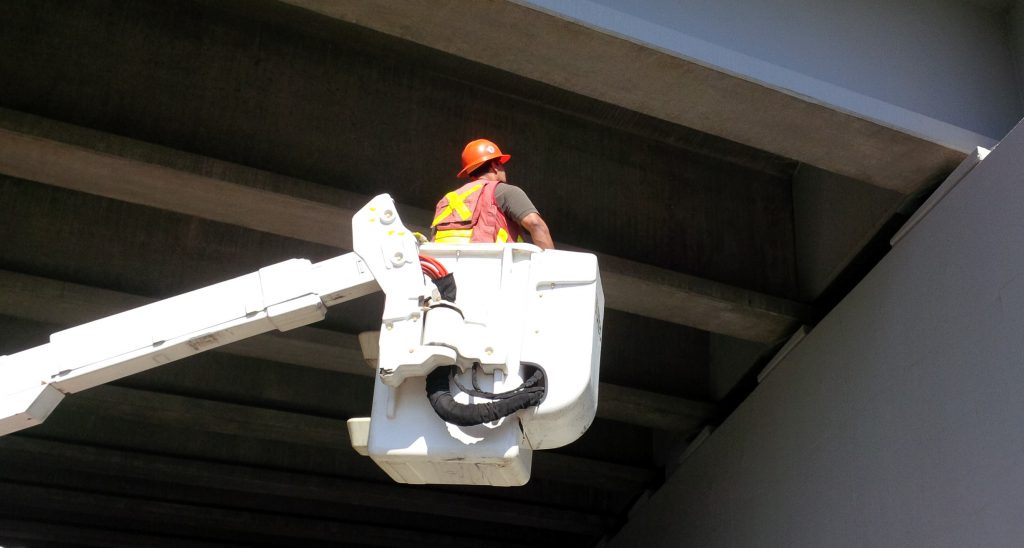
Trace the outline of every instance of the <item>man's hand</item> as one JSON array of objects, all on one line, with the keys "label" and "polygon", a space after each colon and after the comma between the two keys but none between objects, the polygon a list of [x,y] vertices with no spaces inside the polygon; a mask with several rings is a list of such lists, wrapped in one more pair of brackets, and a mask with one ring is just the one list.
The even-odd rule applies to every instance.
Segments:
[{"label": "man's hand", "polygon": [[543,249],[554,249],[554,243],[547,225],[537,212],[531,212],[525,216],[520,221],[520,225],[529,233],[534,244]]}]

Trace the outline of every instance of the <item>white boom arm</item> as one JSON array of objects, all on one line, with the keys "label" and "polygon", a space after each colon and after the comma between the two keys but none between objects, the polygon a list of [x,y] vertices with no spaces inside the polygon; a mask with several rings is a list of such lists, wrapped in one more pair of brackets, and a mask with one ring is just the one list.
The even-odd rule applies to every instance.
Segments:
[{"label": "white boom arm", "polygon": [[[354,252],[315,264],[303,259],[294,259],[263,268],[256,272],[52,334],[48,344],[0,358],[0,436],[41,423],[66,395],[77,392],[233,342],[277,329],[285,331],[322,320],[329,306],[378,291],[379,287],[366,263]],[[373,200],[370,205],[394,212],[394,203],[386,195]]]},{"label": "white boom arm", "polygon": [[[372,428],[357,428],[352,445],[371,457],[399,482],[521,484],[529,478],[530,450],[556,447],[573,441],[587,429],[595,414],[603,300],[594,256],[567,252],[544,252],[531,245],[420,246],[400,220],[393,200],[387,194],[375,197],[353,217],[354,251],[316,264],[294,258],[253,273],[52,334],[47,344],[0,358],[0,436],[39,424],[47,418],[64,396],[274,329],[285,331],[324,319],[327,307],[383,289],[386,295],[377,355],[379,366],[375,390]],[[547,391],[541,404],[491,424],[458,429],[432,413],[424,392],[424,377],[440,366],[457,365],[463,375],[480,373],[487,388],[499,393],[521,382],[526,364],[547,368]],[[420,252],[435,257],[461,276],[457,303],[444,302],[420,270]],[[467,404],[472,398],[453,388],[454,399]]]}]

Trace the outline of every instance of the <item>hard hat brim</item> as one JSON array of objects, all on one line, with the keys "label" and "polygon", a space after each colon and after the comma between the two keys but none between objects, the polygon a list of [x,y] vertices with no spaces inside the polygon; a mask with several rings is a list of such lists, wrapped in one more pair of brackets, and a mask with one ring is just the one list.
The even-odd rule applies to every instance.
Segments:
[{"label": "hard hat brim", "polygon": [[495,154],[491,156],[487,156],[472,164],[466,166],[457,175],[458,178],[463,178],[483,164],[493,159],[498,158],[501,164],[507,163],[512,156],[508,154]]}]

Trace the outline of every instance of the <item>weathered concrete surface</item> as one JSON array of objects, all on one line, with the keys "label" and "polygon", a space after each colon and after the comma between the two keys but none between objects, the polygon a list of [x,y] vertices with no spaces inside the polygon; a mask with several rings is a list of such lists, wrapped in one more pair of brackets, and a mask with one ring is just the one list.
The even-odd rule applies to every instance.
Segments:
[{"label": "weathered concrete surface", "polygon": [[[604,33],[506,0],[440,3],[428,0],[343,2],[324,0],[280,0],[288,4],[373,29],[591,97],[787,157],[907,195],[935,182],[953,169],[967,154],[868,120],[716,70],[611,34]],[[501,32],[488,33],[485,41],[472,31],[480,21],[500,21]]]},{"label": "weathered concrete surface", "polygon": [[606,306],[634,314],[694,327],[702,330],[756,342],[771,343],[779,340],[792,332],[800,322],[808,317],[807,307],[795,302],[749,291],[672,271],[599,254],[603,284],[606,295]]},{"label": "weathered concrete surface", "polygon": [[272,2],[238,2],[244,9],[232,12],[219,3],[96,0],[78,3],[40,0],[10,2],[0,23],[0,106],[7,108],[363,195],[389,192],[402,204],[428,210],[443,193],[457,185],[458,153],[466,141],[485,133],[511,152],[510,181],[523,187],[548,221],[557,241],[783,298],[795,298],[790,176],[797,163],[786,159],[360,27]]},{"label": "weathered concrete surface", "polygon": [[[0,475],[3,479],[50,483],[45,476],[50,468],[60,468],[72,472],[64,478],[64,487],[84,490],[97,488],[95,472],[117,476],[127,480],[147,480],[158,470],[163,481],[205,489],[212,485],[249,496],[272,495],[290,495],[325,504],[344,504],[361,506],[368,511],[388,511],[411,512],[435,503],[430,493],[404,489],[398,485],[269,470],[229,464],[204,462],[95,447],[89,447],[41,439],[20,438],[12,436],[3,439],[0,444],[4,455]],[[462,518],[484,506],[488,507],[491,518],[496,522],[519,526],[524,518],[543,524],[554,530],[585,533],[598,531],[601,521],[597,515],[569,510],[556,511],[514,501],[497,501],[492,498],[448,492],[446,503],[435,510],[450,518]]]},{"label": "weathered concrete surface", "polygon": [[[303,181],[59,123],[0,108],[0,172],[6,175],[312,242],[347,250],[351,245],[351,216],[371,197],[322,187]],[[607,306],[624,311],[757,342],[771,342],[784,338],[807,313],[798,303],[599,253]],[[426,233],[431,212],[405,206],[401,209],[407,226]],[[329,203],[307,199],[310,195]]]},{"label": "weathered concrete surface", "polygon": [[[360,27],[274,2],[64,0],[13,0],[0,18],[0,108],[5,109],[0,154],[10,174],[0,176],[0,269],[59,282],[57,287],[17,283],[0,293],[15,302],[0,318],[0,332],[27,343],[49,333],[24,317],[64,324],[98,310],[122,309],[125,293],[161,299],[293,257],[328,259],[346,246],[349,215],[372,195],[389,191],[403,206],[402,215],[422,226],[438,196],[455,186],[459,150],[468,139],[489,134],[514,155],[509,174],[540,207],[561,246],[584,246],[632,267],[607,280],[628,283],[649,275],[668,292],[647,298],[619,297],[622,308],[639,313],[663,300],[681,320],[701,307],[683,307],[688,292],[716,307],[754,305],[770,313],[795,295],[791,178],[797,162]],[[381,301],[369,297],[330,309],[322,330],[267,337],[125,379],[110,390],[73,395],[48,422],[25,436],[133,454],[379,483],[384,474],[348,449],[340,421],[367,403],[357,389],[369,381],[349,334],[379,324]],[[611,308],[606,311],[602,417],[572,446],[536,457],[532,483],[516,490],[474,489],[494,499],[610,517],[614,522],[659,476],[652,440],[662,428],[681,436],[693,429],[708,393],[707,332]],[[4,519],[45,523],[26,535],[76,524],[75,535],[123,528],[137,503],[149,520],[175,501],[192,530],[165,542],[232,540],[238,529],[211,523],[202,508],[221,508],[225,519],[252,519],[252,505],[279,527],[261,528],[279,545],[303,545],[302,521],[321,528],[323,519],[369,526],[395,517],[353,505],[305,501],[301,492],[267,495],[199,488],[163,479],[157,468],[130,479],[106,469],[88,472],[74,504],[60,499],[72,489],[44,481],[28,490],[1,480]],[[559,524],[523,524],[521,542],[534,548],[593,545],[593,520],[586,529]],[[448,523],[427,504],[420,511],[396,512],[395,534],[379,543],[405,547],[422,541],[417,531],[443,532]],[[501,535],[483,511],[469,535],[481,545]],[[142,536],[161,537],[171,527],[155,520],[130,522]],[[36,478],[67,473],[48,464],[32,470]],[[439,505],[447,492],[468,490],[431,488]],[[83,296],[72,286],[104,289]]]},{"label": "weathered concrete surface", "polygon": [[836,277],[868,243],[888,220],[892,218],[907,197],[898,193],[855,181],[808,166],[801,166],[793,178],[794,216],[797,256],[797,268],[801,301],[810,302],[823,293]]},{"label": "weathered concrete surface", "polygon": [[710,4],[685,0],[649,0],[641,3],[602,0],[512,0],[608,33],[622,36],[709,67],[845,111],[960,150],[990,142],[1006,134],[1024,113],[1017,88],[1011,41],[1016,31],[1007,25],[1012,0],[930,0],[927,10],[916,4],[837,0],[824,6],[815,0],[777,0],[768,4],[746,0],[724,0]]}]

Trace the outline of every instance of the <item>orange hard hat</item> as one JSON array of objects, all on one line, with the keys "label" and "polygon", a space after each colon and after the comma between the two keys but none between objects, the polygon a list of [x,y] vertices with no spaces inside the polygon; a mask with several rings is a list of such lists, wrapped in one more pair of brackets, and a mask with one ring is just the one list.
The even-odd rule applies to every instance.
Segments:
[{"label": "orange hard hat", "polygon": [[499,158],[500,163],[504,164],[512,157],[507,154],[503,154],[496,144],[489,140],[485,139],[476,139],[467,144],[462,153],[462,169],[458,174],[459,179],[465,177],[471,172],[486,162],[495,158]]}]

